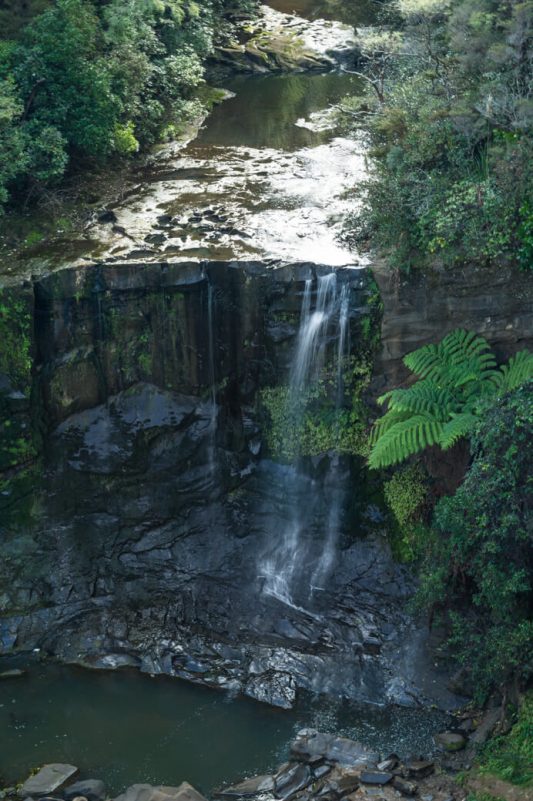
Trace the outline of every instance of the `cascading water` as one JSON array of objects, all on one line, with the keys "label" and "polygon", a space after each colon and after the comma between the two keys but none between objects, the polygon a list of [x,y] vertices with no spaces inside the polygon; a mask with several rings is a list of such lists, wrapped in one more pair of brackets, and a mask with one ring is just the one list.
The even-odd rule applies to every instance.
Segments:
[{"label": "cascading water", "polygon": [[217,421],[218,411],[216,397],[215,351],[215,340],[214,325],[215,305],[214,290],[212,284],[208,281],[207,289],[208,307],[207,322],[208,320],[208,377],[210,389],[209,412],[208,459],[208,473],[214,484],[215,480],[217,466],[216,451],[216,443]]},{"label": "cascading water", "polygon": [[[291,606],[295,606],[294,595],[302,569],[312,576],[305,593],[308,597],[317,589],[321,589],[333,565],[344,497],[344,489],[341,481],[339,459],[336,453],[325,478],[325,487],[331,504],[326,519],[321,554],[310,569],[309,539],[304,536],[309,525],[310,512],[317,494],[313,485],[302,487],[302,480],[306,480],[296,468],[301,456],[300,443],[296,442],[292,469],[288,469],[285,478],[285,497],[289,510],[289,518],[285,527],[270,545],[269,551],[260,563],[259,572],[264,581],[263,592]],[[348,288],[344,285],[339,294],[336,272],[318,277],[315,308],[312,307],[314,281],[306,280],[295,353],[291,363],[289,389],[285,415],[288,438],[292,438],[295,432],[301,431],[303,419],[310,394],[320,378],[325,362],[328,343],[333,339],[337,345],[335,404],[337,411],[343,401],[342,369],[348,338],[349,306]]]},{"label": "cascading water", "polygon": [[[311,578],[310,593],[324,590],[326,581],[334,562],[341,521],[342,510],[345,498],[345,483],[342,479],[339,453],[336,451],[332,457],[327,475],[324,483],[330,503],[324,540],[323,549]],[[344,392],[343,371],[345,357],[349,349],[348,344],[349,301],[348,288],[345,284],[341,291],[336,373],[336,413],[340,411],[342,405]]]}]

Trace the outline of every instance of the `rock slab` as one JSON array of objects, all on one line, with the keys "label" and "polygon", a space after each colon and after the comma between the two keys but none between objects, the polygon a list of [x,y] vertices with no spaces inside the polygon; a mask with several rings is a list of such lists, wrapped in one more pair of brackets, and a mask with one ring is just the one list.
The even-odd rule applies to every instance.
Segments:
[{"label": "rock slab", "polygon": [[33,776],[27,779],[19,790],[19,796],[23,798],[49,795],[63,788],[78,772],[78,768],[71,765],[59,763],[53,763],[44,766]]}]

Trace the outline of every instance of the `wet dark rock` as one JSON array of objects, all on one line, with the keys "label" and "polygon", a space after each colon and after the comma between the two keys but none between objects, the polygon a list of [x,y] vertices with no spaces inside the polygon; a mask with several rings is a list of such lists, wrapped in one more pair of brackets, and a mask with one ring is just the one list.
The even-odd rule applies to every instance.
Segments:
[{"label": "wet dark rock", "polygon": [[158,246],[163,245],[167,238],[165,234],[161,233],[155,234],[150,234],[145,237],[145,241],[151,244]]},{"label": "wet dark rock", "polygon": [[360,775],[360,780],[362,784],[368,785],[383,786],[391,782],[393,778],[392,774],[384,772],[372,771],[363,771]]},{"label": "wet dark rock", "polygon": [[296,700],[296,684],[292,675],[288,673],[273,671],[268,671],[259,675],[251,677],[247,682],[244,689],[244,694],[250,697],[263,702],[275,706],[288,709],[293,707]]},{"label": "wet dark rock", "polygon": [[103,801],[106,797],[106,787],[103,781],[95,779],[88,779],[75,782],[62,792],[63,798],[67,801],[73,801],[77,796],[81,796],[87,799],[87,801]]},{"label": "wet dark rock", "polygon": [[397,790],[403,795],[409,797],[416,795],[418,789],[418,785],[414,782],[400,776],[394,776],[393,781],[393,787]]},{"label": "wet dark rock", "polygon": [[313,766],[312,768],[314,777],[316,780],[321,779],[328,775],[332,769],[330,765],[325,764],[319,765],[315,767],[315,763],[310,760],[309,763]]},{"label": "wet dark rock", "polygon": [[97,218],[98,222],[103,223],[117,223],[117,217],[115,212],[110,209],[104,209],[97,214]]},{"label": "wet dark rock", "polygon": [[435,742],[439,747],[448,752],[453,752],[461,750],[466,746],[467,740],[466,736],[463,733],[454,731],[446,731],[434,735]]},{"label": "wet dark rock", "polygon": [[435,770],[435,766],[434,762],[426,760],[411,760],[405,764],[405,768],[408,778],[422,779],[432,774]]},{"label": "wet dark rock", "polygon": [[34,775],[28,778],[18,790],[18,794],[21,798],[32,797],[42,797],[47,796],[63,788],[71,780],[75,777],[78,772],[78,768],[74,766],[61,763],[52,763],[44,766]]},{"label": "wet dark rock", "polygon": [[396,754],[392,754],[380,762],[377,763],[377,767],[379,771],[389,772],[398,766],[399,762],[399,758]]},{"label": "wet dark rock", "polygon": [[302,764],[293,764],[282,771],[275,776],[275,792],[276,796],[286,801],[291,798],[299,791],[308,786],[313,780],[313,775],[309,766]]}]

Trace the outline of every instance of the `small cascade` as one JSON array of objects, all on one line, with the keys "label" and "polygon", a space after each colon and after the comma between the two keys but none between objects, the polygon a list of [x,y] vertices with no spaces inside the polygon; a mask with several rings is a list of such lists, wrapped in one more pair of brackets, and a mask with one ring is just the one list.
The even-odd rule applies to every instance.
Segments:
[{"label": "small cascade", "polygon": [[[297,469],[301,454],[297,446],[292,468],[286,475],[285,493],[290,515],[285,528],[275,537],[268,554],[261,562],[259,572],[263,580],[263,592],[295,608],[294,591],[301,587],[300,575],[304,571],[312,577],[304,593],[307,597],[322,588],[333,565],[345,493],[342,485],[339,457],[335,453],[324,481],[328,499],[331,503],[324,526],[322,551],[317,561],[310,552],[309,537],[305,536],[310,525],[316,499],[320,494],[316,482],[302,475]],[[343,363],[348,344],[349,294],[347,286],[343,286],[339,292],[336,272],[318,277],[315,304],[313,309],[313,281],[307,279],[304,290],[296,348],[291,364],[289,389],[286,408],[287,434],[300,429],[310,394],[320,378],[325,363],[327,346],[332,340],[336,342],[336,372],[335,405],[338,410],[343,402]],[[302,481],[307,483],[302,489]]]}]

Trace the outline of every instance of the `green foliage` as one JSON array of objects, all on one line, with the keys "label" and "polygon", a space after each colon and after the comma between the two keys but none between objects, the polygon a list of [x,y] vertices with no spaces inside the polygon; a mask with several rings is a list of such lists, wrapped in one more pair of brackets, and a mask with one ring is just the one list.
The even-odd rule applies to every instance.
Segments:
[{"label": "green foliage", "polygon": [[391,539],[394,556],[402,561],[411,561],[419,555],[420,542],[425,540],[426,532],[423,522],[424,513],[427,505],[429,489],[426,475],[419,464],[415,464],[401,468],[393,473],[390,479],[384,482],[383,488],[385,500],[395,519],[397,530]]},{"label": "green foliage", "polygon": [[31,340],[30,336],[31,316],[27,305],[23,299],[12,298],[0,289],[0,372],[8,376],[10,383],[20,391],[25,392],[29,389],[32,363],[31,354]]},{"label": "green foliage", "polygon": [[163,129],[179,128],[205,108],[197,94],[203,82],[205,58],[212,52],[214,31],[219,27],[228,7],[235,8],[249,6],[248,0],[213,0],[200,4],[182,0],[63,0],[52,3],[28,0],[23,20],[18,20],[15,6],[3,10],[7,28],[17,38],[0,41],[0,208],[16,195],[25,196],[61,179],[71,163],[102,162],[112,157],[129,156],[156,141]]},{"label": "green foliage", "polygon": [[435,509],[433,521],[434,536],[429,538],[419,597],[420,604],[446,611],[451,628],[449,643],[452,654],[468,669],[475,698],[481,701],[495,688],[511,682],[526,682],[533,674],[533,527],[531,523],[531,507],[533,500],[529,453],[533,427],[533,382],[530,381],[497,401],[476,428],[472,441],[473,461],[464,481],[454,496],[441,499]]},{"label": "green foliage", "polygon": [[470,332],[455,329],[438,344],[428,344],[404,357],[405,365],[420,379],[408,388],[389,391],[378,399],[379,404],[388,403],[388,410],[373,426],[369,464],[373,469],[398,463],[429,446],[437,445],[446,451],[460,439],[472,433],[482,409],[496,398],[515,388],[533,376],[533,355],[526,351],[520,352],[499,368],[486,340]]},{"label": "green foliage", "polygon": [[333,449],[340,453],[364,456],[368,455],[367,412],[362,396],[371,378],[371,368],[370,354],[365,352],[358,358],[354,356],[345,358],[342,371],[344,390],[343,404],[338,405],[336,396],[337,376],[337,365],[325,366],[317,383],[296,399],[292,398],[289,387],[281,386],[266,388],[261,392],[261,404],[267,416],[266,440],[269,451],[274,457],[284,461],[292,461],[298,456],[313,456]]},{"label": "green foliage", "polygon": [[[533,266],[532,178],[533,107],[530,94],[533,57],[533,10],[528,3],[500,3],[496,0],[459,0],[447,3],[436,0],[403,0],[391,6],[390,22],[401,29],[389,43],[383,35],[378,48],[362,39],[367,90],[362,100],[345,102],[347,125],[365,129],[368,136],[373,168],[371,179],[356,189],[367,199],[347,227],[347,237],[356,240],[370,237],[387,255],[391,265],[404,269],[426,266],[437,258],[447,264],[484,263],[494,260],[515,263],[526,269]],[[400,21],[393,16],[400,9]]]},{"label": "green foliage", "polygon": [[489,741],[482,753],[479,768],[479,773],[497,776],[516,785],[527,786],[533,786],[533,693],[529,692],[525,697],[518,712],[517,719],[508,735],[497,737]]}]

